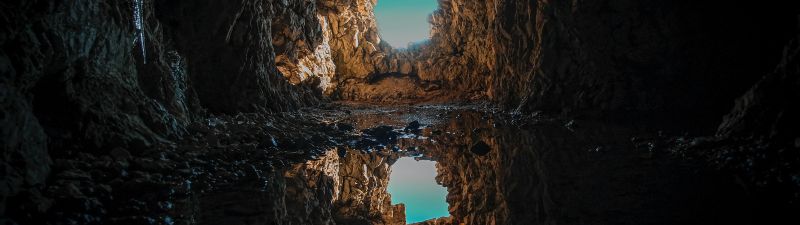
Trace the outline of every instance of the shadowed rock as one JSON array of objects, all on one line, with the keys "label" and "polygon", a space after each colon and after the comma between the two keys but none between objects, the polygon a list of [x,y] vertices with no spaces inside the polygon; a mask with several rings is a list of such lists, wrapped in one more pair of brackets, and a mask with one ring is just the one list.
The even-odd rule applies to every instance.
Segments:
[{"label": "shadowed rock", "polygon": [[477,143],[473,144],[470,150],[473,153],[480,156],[483,156],[489,153],[492,149],[490,146],[483,141],[478,141]]}]

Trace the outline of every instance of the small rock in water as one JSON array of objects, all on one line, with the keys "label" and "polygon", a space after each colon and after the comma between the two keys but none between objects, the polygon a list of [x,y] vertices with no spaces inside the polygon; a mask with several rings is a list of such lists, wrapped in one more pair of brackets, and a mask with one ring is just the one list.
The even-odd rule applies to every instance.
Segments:
[{"label": "small rock in water", "polygon": [[379,126],[374,128],[362,130],[363,133],[372,137],[379,143],[384,145],[394,143],[399,135],[399,133],[395,132],[391,126]]},{"label": "small rock in water", "polygon": [[420,129],[421,125],[418,121],[414,121],[410,123],[405,127],[405,131],[416,131]]},{"label": "small rock in water", "polygon": [[481,156],[483,156],[487,154],[492,150],[490,146],[483,141],[479,141],[470,148],[470,151],[475,154]]}]

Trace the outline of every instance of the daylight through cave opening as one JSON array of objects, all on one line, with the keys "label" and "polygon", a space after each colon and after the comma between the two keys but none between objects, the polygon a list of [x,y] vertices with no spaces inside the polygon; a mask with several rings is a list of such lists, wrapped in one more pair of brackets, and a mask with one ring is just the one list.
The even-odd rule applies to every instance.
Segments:
[{"label": "daylight through cave opening", "polygon": [[423,43],[429,40],[431,31],[430,16],[438,7],[438,0],[379,0],[375,6],[374,11],[382,41],[385,41],[395,48],[402,49]]}]

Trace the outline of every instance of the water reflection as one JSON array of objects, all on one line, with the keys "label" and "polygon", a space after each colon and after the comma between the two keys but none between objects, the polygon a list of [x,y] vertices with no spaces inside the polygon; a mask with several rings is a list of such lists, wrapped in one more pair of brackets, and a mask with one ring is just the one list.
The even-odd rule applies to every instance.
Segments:
[{"label": "water reflection", "polygon": [[196,198],[191,206],[200,205],[200,209],[186,208],[204,224],[340,224],[357,225],[380,224],[393,225],[416,222],[444,216],[449,217],[420,223],[424,225],[459,224],[764,224],[784,224],[769,220],[768,206],[750,196],[732,177],[675,156],[665,149],[659,138],[637,130],[605,123],[544,117],[535,115],[506,115],[479,108],[441,106],[407,107],[391,108],[358,107],[330,117],[331,127],[342,136],[336,151],[326,152],[317,159],[278,170],[270,175],[267,189],[261,181],[251,189],[238,185]]},{"label": "water reflection", "polygon": [[388,190],[392,197],[392,203],[397,204],[401,203],[405,205],[407,223],[414,223],[436,218],[449,216],[448,207],[446,200],[447,191],[445,187],[437,184],[435,180],[436,174],[436,162],[428,160],[419,160],[412,157],[403,157],[393,164],[389,182]]},{"label": "water reflection", "polygon": [[[731,178],[674,157],[663,149],[655,148],[657,138],[636,130],[604,123],[497,114],[484,110],[435,108],[413,108],[406,110],[397,110],[390,113],[356,114],[352,121],[381,121],[381,123],[358,123],[363,127],[390,125],[397,131],[413,120],[431,121],[420,133],[425,139],[395,138],[386,144],[386,149],[412,149],[438,162],[436,181],[446,187],[450,218],[441,224],[721,224],[748,224],[753,222],[751,210],[755,207],[742,196],[744,192]],[[413,181],[401,181],[393,172],[390,187],[394,203],[403,202],[401,193],[391,185],[403,185],[410,190],[419,185]],[[395,164],[400,172],[410,172],[399,168],[414,159],[404,158]],[[407,204],[409,224],[420,220],[412,218],[414,206]],[[413,174],[429,176],[434,172],[420,172]],[[409,194],[416,198],[424,190]]]}]

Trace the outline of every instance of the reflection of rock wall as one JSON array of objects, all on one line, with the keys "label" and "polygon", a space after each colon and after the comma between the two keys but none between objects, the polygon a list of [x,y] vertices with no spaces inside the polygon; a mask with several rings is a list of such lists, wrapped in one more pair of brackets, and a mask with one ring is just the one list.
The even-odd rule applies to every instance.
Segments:
[{"label": "reflection of rock wall", "polygon": [[[441,129],[445,134],[430,136],[436,142],[415,143],[437,162],[437,181],[449,189],[447,198],[451,217],[419,224],[624,224],[633,221],[644,224],[702,224],[718,222],[729,224],[750,224],[754,214],[750,213],[755,204],[741,197],[741,187],[715,173],[709,176],[695,168],[674,160],[650,149],[635,147],[630,138],[632,131],[620,127],[577,122],[575,126],[565,127],[559,122],[527,118],[511,120],[477,112],[460,112],[441,127],[436,126],[432,129]],[[481,141],[490,147],[488,154],[480,155],[474,149]],[[536,124],[518,127],[515,123]]]},{"label": "reflection of rock wall", "polygon": [[405,224],[405,209],[403,205],[393,205],[387,188],[390,171],[390,164],[398,158],[389,154],[366,154],[359,151],[348,151],[347,157],[341,158],[334,149],[318,160],[292,166],[269,175],[266,184],[238,185],[209,194],[203,195],[198,201],[202,209],[194,213],[200,224],[223,224],[227,223],[240,224],[339,224],[356,225],[360,224],[397,225]]},{"label": "reflection of rock wall", "polygon": [[[463,132],[434,138],[439,144],[423,146],[427,151],[437,162],[437,182],[448,188],[447,200],[451,216],[449,220],[432,224],[516,224],[508,221],[509,209],[504,191],[506,183],[503,175],[504,163],[501,155],[508,152],[498,150],[498,145],[494,137],[486,129],[490,127],[491,123],[481,119],[481,113],[462,113],[459,119],[450,121],[445,126],[447,130]],[[479,156],[470,153],[470,146],[479,141],[483,141],[491,146],[492,150],[486,156]]]},{"label": "reflection of rock wall", "polygon": [[341,224],[383,224],[388,225],[405,224],[405,210],[403,205],[392,205],[390,196],[388,192],[389,177],[391,170],[391,165],[398,157],[390,154],[377,153],[369,154],[351,150],[346,157],[341,160],[339,175],[341,180],[340,195],[335,205],[335,213],[337,222]]},{"label": "reflection of rock wall", "polygon": [[338,157],[334,152],[330,152],[319,160],[311,162],[295,165],[277,172],[267,174],[267,182],[262,184],[257,183],[253,184],[241,183],[212,193],[204,194],[195,202],[191,202],[185,206],[199,205],[199,210],[184,213],[194,214],[189,218],[197,218],[192,220],[186,220],[187,224],[293,224],[312,224],[331,225],[336,224],[333,218],[332,206],[339,193],[336,189],[341,185],[338,178],[339,168],[339,162]]}]

